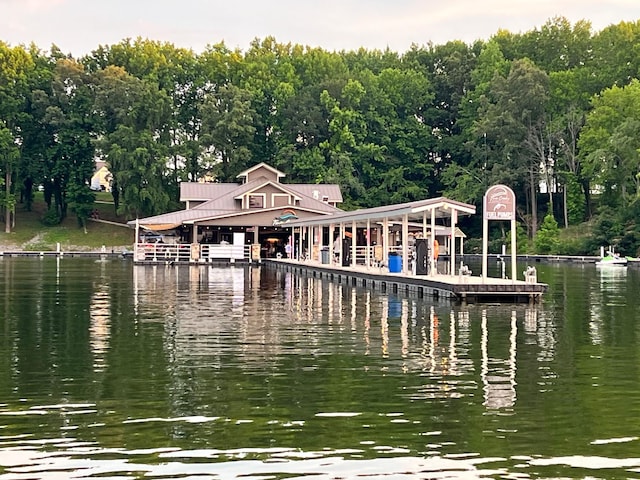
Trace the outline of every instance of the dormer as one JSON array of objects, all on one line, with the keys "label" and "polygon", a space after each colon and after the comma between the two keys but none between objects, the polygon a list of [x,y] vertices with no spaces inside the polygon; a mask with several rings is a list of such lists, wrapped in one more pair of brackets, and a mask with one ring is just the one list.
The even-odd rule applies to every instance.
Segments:
[{"label": "dormer", "polygon": [[280,179],[286,176],[284,173],[264,163],[260,163],[244,171],[237,175],[237,178],[241,178],[243,185],[257,179],[263,177],[272,182],[276,183],[280,183]]},{"label": "dormer", "polygon": [[271,182],[264,177],[255,180],[252,184],[242,188],[234,198],[242,210],[250,210],[276,208],[299,205],[300,197],[294,192],[284,187],[283,184]]}]

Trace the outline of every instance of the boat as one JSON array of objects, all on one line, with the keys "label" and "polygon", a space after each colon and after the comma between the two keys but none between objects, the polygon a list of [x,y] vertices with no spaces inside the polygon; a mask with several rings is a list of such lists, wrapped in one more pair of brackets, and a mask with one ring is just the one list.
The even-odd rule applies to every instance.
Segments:
[{"label": "boat", "polygon": [[622,257],[611,248],[608,249],[605,256],[604,248],[601,248],[600,260],[596,261],[596,266],[600,266],[607,267],[611,266],[614,267],[622,267],[627,266],[628,262],[627,257]]}]

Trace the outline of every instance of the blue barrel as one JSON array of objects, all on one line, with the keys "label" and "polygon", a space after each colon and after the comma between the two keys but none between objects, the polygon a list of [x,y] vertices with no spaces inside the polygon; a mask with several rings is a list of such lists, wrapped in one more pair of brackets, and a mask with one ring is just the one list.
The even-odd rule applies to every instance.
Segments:
[{"label": "blue barrel", "polygon": [[398,273],[402,271],[402,257],[399,255],[394,253],[390,253],[389,256],[389,272],[392,273]]}]

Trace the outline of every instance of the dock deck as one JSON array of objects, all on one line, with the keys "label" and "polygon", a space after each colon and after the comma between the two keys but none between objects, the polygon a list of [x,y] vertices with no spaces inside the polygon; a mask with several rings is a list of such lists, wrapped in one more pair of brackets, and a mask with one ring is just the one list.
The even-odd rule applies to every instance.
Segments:
[{"label": "dock deck", "polygon": [[426,296],[467,303],[494,302],[517,303],[526,303],[537,302],[547,289],[548,285],[535,281],[527,281],[465,275],[449,275],[445,274],[421,275],[388,272],[386,268],[360,266],[362,265],[344,267],[333,264],[324,264],[312,261],[300,261],[284,259],[263,259],[263,266],[288,271],[356,286],[360,286],[393,293],[412,293],[421,297]]}]

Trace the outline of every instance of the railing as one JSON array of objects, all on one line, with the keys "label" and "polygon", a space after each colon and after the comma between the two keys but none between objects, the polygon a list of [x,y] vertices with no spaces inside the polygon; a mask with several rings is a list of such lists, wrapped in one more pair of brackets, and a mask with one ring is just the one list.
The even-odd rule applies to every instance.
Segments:
[{"label": "railing", "polygon": [[136,261],[155,262],[206,262],[216,260],[227,260],[232,261],[250,259],[250,245],[212,244],[175,244],[153,243],[139,243],[134,246],[134,258]]}]

